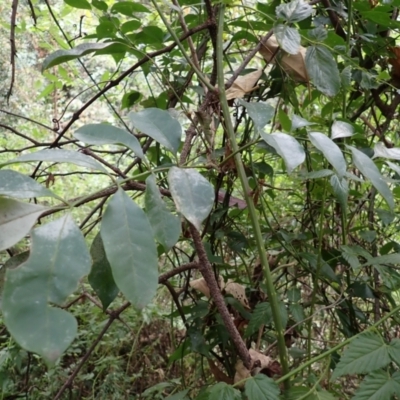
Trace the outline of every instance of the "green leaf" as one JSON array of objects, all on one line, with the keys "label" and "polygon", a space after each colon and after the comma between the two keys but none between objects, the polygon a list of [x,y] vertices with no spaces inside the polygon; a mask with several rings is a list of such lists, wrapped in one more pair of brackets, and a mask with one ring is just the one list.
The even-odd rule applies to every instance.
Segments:
[{"label": "green leaf", "polygon": [[188,389],[181,391],[172,395],[169,395],[169,396],[164,399],[166,400],[186,400],[188,399],[187,394],[189,391],[189,389]]},{"label": "green leaf", "polygon": [[300,35],[297,29],[282,24],[278,24],[274,29],[274,33],[277,41],[281,48],[289,54],[295,55],[299,52],[300,46],[300,42],[301,40]]},{"label": "green leaf", "polygon": [[343,177],[341,178],[336,175],[332,175],[330,181],[333,191],[338,201],[341,205],[343,209],[347,209],[348,195],[349,191],[347,179]]},{"label": "green leaf", "polygon": [[196,169],[182,169],[177,167],[173,167],[169,170],[168,179],[172,196],[178,211],[200,231],[202,222],[209,214],[213,206],[215,196],[213,187]]},{"label": "green leaf", "polygon": [[50,68],[63,63],[67,62],[71,60],[77,59],[85,55],[95,52],[99,50],[103,50],[115,44],[115,42],[107,42],[105,43],[84,43],[79,45],[72,49],[66,50],[58,50],[54,52],[47,56],[42,65],[42,72]]},{"label": "green leaf", "polygon": [[113,144],[122,144],[129,148],[140,158],[145,158],[139,142],[135,136],[123,129],[106,124],[88,124],[77,129],[73,134],[74,137],[83,142],[94,145]]},{"label": "green leaf", "polygon": [[157,251],[153,236],[153,232],[146,215],[143,210],[120,188],[112,197],[103,216],[101,227],[101,235],[108,260],[110,264],[115,282],[127,299],[136,307],[140,309],[147,305],[155,295],[158,283],[158,270]]},{"label": "green leaf", "polygon": [[293,114],[292,119],[291,131],[304,127],[312,125],[315,125],[315,123],[309,121],[295,114]]},{"label": "green leaf", "polygon": [[97,0],[92,0],[92,6],[102,11],[107,11],[108,7],[107,3],[105,1]]},{"label": "green leaf", "polygon": [[397,165],[389,161],[386,161],[386,164],[400,176],[400,166]]},{"label": "green leaf", "polygon": [[25,203],[13,199],[2,197],[0,197],[0,251],[7,249],[17,243],[27,235],[41,214],[49,208],[40,205]]},{"label": "green leaf", "polygon": [[262,302],[257,304],[252,314],[247,328],[245,334],[245,338],[250,336],[259,329],[262,325],[266,325],[271,323],[273,319],[272,315],[272,311],[270,303],[266,302]]},{"label": "green leaf", "polygon": [[271,105],[264,103],[256,102],[250,103],[240,99],[238,101],[241,106],[245,107],[251,119],[252,119],[257,133],[261,132],[265,125],[269,123],[273,117],[275,113],[275,109]]},{"label": "green leaf", "polygon": [[330,51],[322,45],[318,45],[316,46],[310,46],[307,48],[305,61],[308,74],[317,89],[327,96],[332,97],[338,93],[340,89],[340,80],[339,71],[335,60]]},{"label": "green leaf", "polygon": [[308,134],[311,142],[318,149],[322,152],[330,164],[334,167],[340,179],[343,177],[346,171],[347,166],[341,150],[331,139],[322,133],[318,132],[312,132]]},{"label": "green leaf", "polygon": [[262,132],[261,137],[271,146],[275,149],[280,156],[284,159],[287,170],[289,174],[299,165],[304,162],[305,158],[305,153],[303,148],[295,138],[287,134],[278,132],[273,133],[269,134]]},{"label": "green leaf", "polygon": [[372,184],[378,191],[386,201],[390,208],[393,209],[395,204],[392,193],[386,182],[384,180],[377,167],[371,159],[366,155],[362,152],[351,146],[345,145],[352,150],[353,160],[355,165],[366,178],[370,180]]},{"label": "green leaf", "polygon": [[25,175],[15,171],[11,170],[0,170],[0,195],[3,195],[18,198],[46,197],[56,197],[56,195],[48,189],[44,187],[38,183],[33,179]]},{"label": "green leaf", "polygon": [[166,251],[173,247],[177,242],[179,238],[181,230],[181,225],[180,218],[171,213],[162,199],[160,192],[156,184],[155,176],[149,175],[146,181],[146,187],[145,200],[146,212],[155,235],[156,240],[163,246]]},{"label": "green leaf", "polygon": [[170,115],[167,111],[156,108],[149,108],[142,111],[129,113],[129,118],[134,127],[155,140],[164,146],[176,155],[179,148],[182,134],[182,128],[179,122]]},{"label": "green leaf", "polygon": [[312,179],[317,179],[331,176],[335,173],[331,170],[327,169],[325,169],[321,170],[313,171],[305,173],[301,172],[300,174],[301,178],[305,180]]},{"label": "green leaf", "polygon": [[305,317],[303,306],[300,304],[291,304],[289,307],[289,309],[293,317],[297,324],[298,323],[304,321]]},{"label": "green leaf", "polygon": [[321,25],[316,28],[312,29],[309,31],[308,32],[308,37],[313,41],[323,42],[327,38],[328,34],[327,30]]},{"label": "green leaf", "polygon": [[92,257],[93,263],[88,279],[89,283],[96,293],[100,300],[103,306],[103,310],[106,310],[119,293],[119,290],[115,283],[112,273],[111,267],[108,261],[100,233],[98,233],[92,243],[90,253]]},{"label": "green leaf", "polygon": [[209,395],[208,400],[240,400],[241,396],[240,391],[239,391],[231,386],[223,382],[220,382],[210,388],[209,391]]},{"label": "green leaf", "polygon": [[286,4],[282,4],[276,7],[276,14],[278,18],[281,18],[290,23],[298,22],[303,20],[311,16],[313,10],[311,6],[307,3],[302,0],[294,0]]},{"label": "green leaf", "polygon": [[124,94],[124,95],[121,102],[121,109],[131,108],[132,106],[140,101],[142,97],[141,93],[136,91],[131,91],[129,92]]},{"label": "green leaf", "polygon": [[373,158],[377,158],[379,157],[400,160],[400,148],[387,148],[384,143],[380,142],[379,142],[375,144],[374,149],[374,153]]},{"label": "green leaf", "polygon": [[340,376],[348,374],[365,374],[378,369],[383,368],[389,364],[391,360],[389,356],[388,347],[378,335],[368,332],[366,332],[355,338],[350,344],[344,353],[332,374],[331,381],[333,381]]},{"label": "green leaf", "polygon": [[343,121],[337,120],[335,120],[331,128],[331,138],[334,139],[342,138],[346,137],[350,137],[354,134],[354,129],[352,125]]},{"label": "green leaf", "polygon": [[47,149],[25,154],[18,157],[5,163],[4,165],[16,163],[31,162],[35,161],[62,162],[70,163],[84,167],[105,172],[106,172],[105,168],[101,164],[89,157],[83,154],[78,152],[60,149]]},{"label": "green leaf", "polygon": [[279,400],[280,389],[273,379],[270,378],[263,374],[257,374],[257,375],[247,380],[245,384],[245,393],[248,398],[252,400]]},{"label": "green leaf", "polygon": [[70,6],[74,8],[80,9],[84,9],[91,10],[91,6],[89,2],[86,0],[64,0],[65,3]]},{"label": "green leaf", "polygon": [[400,365],[400,339],[398,339],[396,338],[391,341],[388,349],[390,357],[394,363],[395,362],[399,367]]},{"label": "green leaf", "polygon": [[137,2],[127,1],[120,1],[118,2],[113,4],[113,5],[111,9],[111,13],[119,13],[127,16],[130,17],[134,16],[135,13],[150,13],[149,9],[143,5]]},{"label": "green leaf", "polygon": [[393,254],[388,254],[371,258],[365,263],[361,266],[379,265],[384,264],[396,264],[400,263],[400,253],[391,253]]},{"label": "green leaf", "polygon": [[77,324],[75,318],[67,312],[59,308],[50,307],[49,303],[60,306],[76,288],[80,279],[89,272],[91,260],[83,235],[69,214],[59,219],[36,228],[32,233],[32,245],[29,259],[17,268],[7,270],[2,303],[4,320],[8,330],[21,347],[41,355],[49,365],[53,365],[67,348],[75,337],[77,332]]},{"label": "green leaf", "polygon": [[398,375],[392,377],[389,373],[382,370],[378,370],[371,373],[365,377],[355,395],[352,399],[355,400],[391,400],[394,395],[398,395],[400,392],[400,380]]}]

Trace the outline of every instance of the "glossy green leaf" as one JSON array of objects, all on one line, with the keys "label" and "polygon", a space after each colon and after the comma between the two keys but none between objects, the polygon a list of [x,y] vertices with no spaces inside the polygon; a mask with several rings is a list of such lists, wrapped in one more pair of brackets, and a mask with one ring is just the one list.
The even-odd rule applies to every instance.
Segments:
[{"label": "glossy green leaf", "polygon": [[64,310],[50,306],[49,304],[61,305],[76,288],[80,279],[90,271],[91,259],[83,235],[69,214],[59,219],[36,228],[32,233],[32,245],[29,259],[17,268],[7,270],[2,303],[4,320],[8,330],[21,347],[41,355],[49,365],[53,365],[67,348],[75,337],[77,332],[77,324],[75,318]]},{"label": "glossy green leaf", "polygon": [[388,347],[380,337],[374,333],[366,332],[355,338],[344,352],[332,375],[331,380],[332,381],[343,375],[350,374],[365,374],[378,369],[383,368],[389,364],[391,360],[389,356]]},{"label": "glossy green leaf", "polygon": [[347,208],[348,197],[349,191],[347,179],[343,177],[341,178],[336,175],[332,175],[330,181],[333,191],[338,201],[341,205],[343,209]]},{"label": "glossy green leaf", "polygon": [[110,265],[107,258],[100,233],[98,233],[93,241],[90,252],[93,262],[90,274],[89,273],[88,279],[89,283],[96,293],[100,300],[103,306],[103,310],[106,310],[119,293],[119,290],[115,283]]},{"label": "glossy green leaf", "polygon": [[354,129],[352,125],[343,121],[337,120],[335,120],[331,128],[331,138],[334,139],[342,138],[346,137],[350,137],[354,134]]},{"label": "glossy green leaf", "polygon": [[392,400],[394,395],[398,395],[400,392],[400,377],[398,373],[396,373],[392,376],[387,372],[382,370],[379,370],[369,373],[362,382],[360,386],[352,400]]},{"label": "glossy green leaf", "polygon": [[92,0],[92,6],[102,11],[107,11],[108,7],[107,3],[105,1],[99,0]]},{"label": "glossy green leaf", "polygon": [[264,127],[271,121],[275,113],[275,109],[270,105],[266,103],[254,102],[250,103],[243,100],[239,98],[238,102],[241,106],[245,107],[251,119],[252,119],[257,132],[261,132]]},{"label": "glossy green leaf", "polygon": [[33,179],[25,175],[15,171],[6,169],[4,170],[0,170],[0,195],[3,195],[18,198],[48,197],[55,197],[55,194],[48,189],[38,183]]},{"label": "glossy green leaf", "polygon": [[366,178],[370,180],[372,184],[378,191],[386,201],[390,208],[393,209],[395,204],[392,193],[387,185],[374,162],[366,155],[362,152],[351,146],[347,146],[351,150],[353,157],[353,161],[355,165]]},{"label": "glossy green leaf", "polygon": [[179,238],[181,230],[181,225],[180,218],[170,212],[162,199],[160,192],[157,186],[154,175],[150,175],[146,180],[146,187],[145,200],[146,212],[155,235],[156,240],[163,246],[165,250],[168,250],[176,244]]},{"label": "glossy green leaf", "polygon": [[308,74],[317,89],[327,96],[332,97],[336,95],[339,92],[341,83],[338,69],[336,61],[329,50],[325,47],[321,45],[311,46],[307,47],[305,62]]},{"label": "glossy green leaf", "polygon": [[144,156],[142,149],[139,142],[135,136],[123,129],[106,124],[88,124],[77,129],[73,134],[74,137],[83,142],[94,145],[113,144],[121,144],[131,149],[137,157],[143,158]]},{"label": "glossy green leaf", "polygon": [[151,226],[145,212],[120,188],[112,197],[103,216],[101,227],[101,235],[108,260],[111,266],[113,276],[116,284],[129,301],[136,307],[140,309],[147,305],[155,295],[158,283],[158,268],[157,251]]},{"label": "glossy green leaf", "polygon": [[74,8],[80,9],[84,9],[91,10],[91,6],[89,2],[86,0],[64,0],[65,3]]},{"label": "glossy green leaf", "polygon": [[271,146],[275,149],[280,156],[284,159],[287,170],[289,174],[299,165],[304,162],[305,158],[305,153],[303,148],[295,138],[287,134],[278,132],[273,133],[269,134],[262,132],[261,137]]},{"label": "glossy green leaf", "polygon": [[178,211],[199,230],[201,229],[201,223],[209,214],[213,206],[215,196],[213,187],[196,169],[182,169],[177,167],[173,167],[169,170],[168,179],[172,196]]},{"label": "glossy green leaf", "polygon": [[301,40],[300,35],[297,29],[282,24],[278,24],[274,29],[274,33],[277,41],[282,49],[288,53],[294,55],[298,53],[300,48],[300,42]]},{"label": "glossy green leaf", "polygon": [[223,382],[219,382],[213,386],[209,389],[209,395],[208,400],[241,400],[241,394],[239,390],[235,389],[230,385],[227,384]]},{"label": "glossy green leaf", "polygon": [[41,214],[49,208],[40,205],[25,203],[10,198],[0,197],[0,251],[7,249],[17,243],[27,235]]},{"label": "glossy green leaf", "polygon": [[54,52],[47,56],[42,65],[42,72],[50,68],[55,66],[84,56],[85,55],[95,52],[99,50],[103,50],[115,44],[115,42],[107,42],[105,43],[84,43],[79,45],[72,49],[66,50],[58,50]]},{"label": "glossy green leaf", "polygon": [[245,384],[245,393],[248,398],[252,400],[279,400],[280,389],[273,379],[270,378],[263,374],[257,374],[257,375],[247,380]]},{"label": "glossy green leaf", "polygon": [[143,133],[149,136],[164,146],[176,155],[179,148],[182,134],[182,128],[179,122],[170,115],[167,111],[156,108],[149,108],[142,111],[129,113],[129,118],[134,127]]},{"label": "glossy green leaf", "polygon": [[71,163],[79,166],[88,168],[104,172],[106,172],[105,168],[99,163],[90,157],[78,152],[60,149],[46,149],[35,152],[22,155],[5,163],[5,165],[10,164],[28,162],[39,161],[48,162]]},{"label": "glossy green leaf", "polygon": [[322,133],[318,132],[310,132],[309,135],[310,140],[315,147],[320,150],[328,161],[335,169],[340,179],[344,176],[347,167],[346,162],[340,149],[330,138]]},{"label": "glossy green leaf", "polygon": [[111,13],[118,13],[131,17],[135,15],[135,13],[149,13],[150,11],[148,8],[141,4],[137,2],[129,1],[120,1],[115,3],[114,3],[112,7],[111,8]]},{"label": "glossy green leaf", "polygon": [[311,16],[313,9],[308,3],[302,0],[292,0],[291,2],[282,4],[276,7],[276,14],[278,18],[281,18],[288,22],[292,23],[301,21]]}]

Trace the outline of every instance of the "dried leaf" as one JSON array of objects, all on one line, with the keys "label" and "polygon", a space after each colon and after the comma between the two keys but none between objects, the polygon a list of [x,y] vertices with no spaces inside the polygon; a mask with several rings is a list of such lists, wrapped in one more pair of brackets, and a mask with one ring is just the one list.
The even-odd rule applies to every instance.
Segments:
[{"label": "dried leaf", "polygon": [[[236,372],[234,378],[234,382],[235,384],[239,382],[252,376],[249,370],[244,366],[242,361],[240,360],[236,363],[235,368]],[[242,385],[241,384],[242,388],[244,385],[244,381]]]},{"label": "dried leaf", "polygon": [[245,308],[250,309],[249,302],[246,295],[245,290],[245,288],[241,285],[230,280],[229,279],[224,289],[226,293],[231,295],[242,304]]},{"label": "dried leaf", "polygon": [[[203,294],[209,299],[211,296],[209,288],[204,278],[198,278],[200,279],[193,280],[189,282],[189,284],[192,288],[197,290],[199,291]],[[219,276],[218,279],[219,286],[222,291],[226,285],[222,276]]]},{"label": "dried leaf", "polygon": [[253,365],[256,362],[254,361],[259,361],[261,369],[268,368],[273,361],[273,359],[272,358],[261,353],[253,349],[250,349],[249,352],[252,362]]},{"label": "dried leaf", "polygon": [[296,81],[299,82],[309,82],[309,78],[307,72],[305,62],[306,49],[301,45],[298,54],[290,55],[285,53],[279,58],[276,57],[279,47],[279,45],[274,35],[272,35],[267,41],[263,43],[259,52],[263,56],[267,63],[273,63],[278,62],[282,69]]},{"label": "dried leaf", "polygon": [[230,88],[226,92],[226,96],[227,100],[235,99],[244,97],[247,94],[256,89],[256,84],[262,74],[262,69],[257,70],[242,76],[240,76],[235,80]]}]

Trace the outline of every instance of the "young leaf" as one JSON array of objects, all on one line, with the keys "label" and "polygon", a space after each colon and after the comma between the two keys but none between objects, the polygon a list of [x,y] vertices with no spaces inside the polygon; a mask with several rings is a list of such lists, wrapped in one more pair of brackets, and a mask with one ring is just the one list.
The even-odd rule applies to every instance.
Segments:
[{"label": "young leaf", "polygon": [[386,201],[390,208],[393,209],[395,204],[394,203],[393,195],[373,161],[366,155],[362,152],[351,146],[345,145],[351,149],[355,166],[357,167],[366,178],[370,180],[372,184],[378,191]]},{"label": "young leaf", "polygon": [[209,395],[208,400],[240,400],[241,396],[240,391],[239,391],[231,386],[223,382],[220,382],[210,388],[209,391]]},{"label": "young leaf", "polygon": [[137,138],[125,130],[106,124],[89,124],[79,128],[73,134],[73,136],[82,142],[94,145],[113,144],[122,144],[129,148],[140,158],[144,158],[143,151]]},{"label": "young leaf", "polygon": [[101,234],[107,258],[111,266],[113,276],[116,284],[129,301],[136,307],[140,309],[147,305],[155,295],[158,283],[158,268],[157,251],[153,236],[153,232],[146,215],[143,210],[120,188],[112,197],[103,216],[101,227]]},{"label": "young leaf", "polygon": [[263,374],[257,374],[257,375],[247,380],[245,384],[245,393],[248,398],[252,400],[279,400],[280,389],[278,385],[270,378]]},{"label": "young leaf", "polygon": [[343,177],[346,171],[346,163],[341,150],[331,139],[322,133],[318,132],[312,132],[308,134],[313,145],[322,152],[330,164],[334,167],[340,179]]},{"label": "young leaf", "polygon": [[119,290],[115,283],[112,273],[110,265],[106,256],[104,247],[100,233],[98,233],[93,241],[90,251],[92,257],[93,263],[88,279],[89,282],[99,298],[103,306],[103,310],[106,310],[118,294]]},{"label": "young leaf", "polygon": [[83,56],[97,51],[99,50],[103,50],[114,45],[116,42],[107,42],[105,43],[84,43],[79,45],[72,49],[68,50],[58,50],[47,56],[42,65],[42,72],[50,68],[55,66]]},{"label": "young leaf", "polygon": [[335,120],[331,128],[331,137],[332,139],[336,139],[346,137],[350,137],[354,134],[354,129],[352,125],[343,121],[337,120]]},{"label": "young leaf", "polygon": [[345,374],[365,374],[378,369],[383,368],[389,364],[391,360],[389,356],[388,347],[378,335],[368,332],[356,337],[345,351],[332,374],[331,381]]},{"label": "young leaf", "polygon": [[156,240],[163,246],[166,251],[173,247],[175,245],[179,238],[181,230],[181,223],[179,218],[171,213],[162,199],[161,195],[157,186],[155,178],[153,175],[149,175],[146,181],[146,187],[145,200],[146,212],[155,235]]},{"label": "young leaf", "polygon": [[323,46],[318,45],[316,46],[310,46],[307,48],[305,61],[308,74],[317,89],[327,96],[332,97],[338,93],[340,88],[340,79],[339,72],[336,61],[329,50]]},{"label": "young leaf", "polygon": [[90,271],[91,259],[83,235],[69,214],[59,219],[36,228],[32,233],[32,246],[28,260],[16,268],[7,270],[2,302],[4,320],[8,330],[21,347],[27,350],[41,355],[49,365],[53,365],[67,348],[75,337],[77,330],[77,323],[73,316],[61,308],[50,307],[49,303],[61,305],[76,288],[80,279]]},{"label": "young leaf", "polygon": [[281,18],[290,23],[298,22],[303,20],[311,16],[313,10],[311,6],[307,3],[302,0],[292,0],[290,3],[282,4],[276,7],[276,14],[278,18]]},{"label": "young leaf", "polygon": [[134,127],[143,133],[149,136],[164,146],[173,153],[176,154],[180,145],[182,130],[180,123],[170,115],[167,111],[156,108],[148,108],[139,112],[133,112],[129,113],[129,118]]},{"label": "young leaf", "polygon": [[40,205],[25,203],[13,199],[2,197],[0,197],[0,251],[7,249],[17,243],[27,235],[35,223],[37,219],[42,213],[49,208]]},{"label": "young leaf", "polygon": [[215,196],[213,187],[196,169],[182,169],[177,167],[173,167],[169,170],[168,179],[172,196],[178,211],[199,230],[201,229],[201,223],[209,214],[213,206]]},{"label": "young leaf", "polygon": [[295,55],[299,52],[300,48],[300,42],[301,40],[300,35],[297,29],[282,24],[278,24],[274,29],[274,33],[277,40],[281,48],[289,54]]},{"label": "young leaf", "polygon": [[251,103],[245,101],[239,98],[238,102],[241,106],[245,107],[251,119],[252,119],[257,132],[261,132],[265,125],[269,123],[274,116],[275,110],[271,105],[264,103],[255,102]]},{"label": "young leaf", "polygon": [[3,195],[18,198],[46,197],[56,197],[55,194],[48,189],[38,183],[33,179],[25,175],[15,171],[11,170],[0,170],[0,195]]},{"label": "young leaf", "polygon": [[293,170],[305,160],[305,153],[303,148],[295,138],[287,134],[278,132],[273,133],[269,134],[262,132],[261,137],[271,146],[275,149],[280,156],[284,159],[288,173],[290,174]]},{"label": "young leaf", "polygon": [[35,152],[22,155],[16,158],[5,163],[6,164],[20,163],[25,162],[38,161],[61,162],[71,163],[77,165],[88,168],[101,171],[106,172],[105,168],[101,164],[89,157],[81,153],[76,152],[67,150],[59,149],[46,149]]},{"label": "young leaf", "polygon": [[355,400],[388,400],[392,399],[394,395],[398,395],[400,392],[400,377],[397,372],[392,376],[387,372],[382,370],[378,370],[372,372],[365,377],[355,395],[352,399]]}]

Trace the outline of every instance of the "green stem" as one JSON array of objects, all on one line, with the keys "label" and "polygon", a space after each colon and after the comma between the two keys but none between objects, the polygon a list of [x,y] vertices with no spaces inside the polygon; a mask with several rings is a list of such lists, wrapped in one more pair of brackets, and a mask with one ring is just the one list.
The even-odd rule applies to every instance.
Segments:
[{"label": "green stem", "polygon": [[[258,218],[253,200],[250,194],[251,191],[247,179],[243,163],[239,153],[231,118],[229,107],[226,99],[223,66],[223,45],[222,38],[223,34],[225,5],[221,5],[219,9],[218,22],[217,49],[218,85],[220,93],[220,101],[225,124],[225,128],[230,141],[232,150],[235,154],[234,158],[238,174],[243,190],[249,213],[255,239],[262,266],[265,274],[266,285],[268,297],[272,310],[272,314],[275,326],[277,338],[279,356],[283,374],[288,374],[289,369],[288,364],[287,351],[284,338],[284,331],[282,323],[276,290],[273,285],[273,281],[268,262]],[[287,378],[283,384],[287,392],[290,388],[290,382]]]}]

